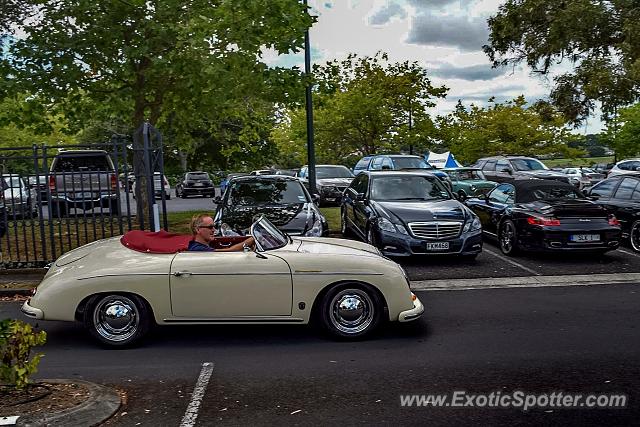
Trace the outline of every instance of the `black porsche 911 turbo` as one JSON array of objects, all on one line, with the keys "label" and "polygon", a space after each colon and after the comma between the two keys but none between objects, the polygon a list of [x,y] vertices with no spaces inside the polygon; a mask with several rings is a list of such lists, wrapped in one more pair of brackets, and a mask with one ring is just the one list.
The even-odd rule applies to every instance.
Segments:
[{"label": "black porsche 911 turbo", "polygon": [[482,241],[480,220],[463,204],[455,199],[439,178],[429,171],[365,171],[360,173],[343,194],[341,209],[341,222],[343,235],[354,234],[378,248],[384,255],[391,256],[433,255],[455,254],[469,259],[475,258],[482,250]]},{"label": "black porsche 911 turbo", "polygon": [[590,200],[572,185],[554,180],[524,179],[498,185],[484,197],[467,199],[466,205],[474,211],[481,220],[484,234],[497,239],[501,250],[506,255],[514,255],[521,250],[544,251],[585,251],[604,252],[618,248],[621,238],[621,230],[619,221],[605,209]]},{"label": "black porsche 911 turbo", "polygon": [[257,216],[263,215],[281,230],[291,235],[316,237],[326,235],[328,231],[328,226],[326,220],[319,210],[308,192],[297,178],[283,175],[256,175],[239,177],[231,179],[222,197],[216,197],[214,201],[217,205],[216,213],[214,219],[216,227],[220,230],[223,224],[227,224],[231,230],[245,235]]}]

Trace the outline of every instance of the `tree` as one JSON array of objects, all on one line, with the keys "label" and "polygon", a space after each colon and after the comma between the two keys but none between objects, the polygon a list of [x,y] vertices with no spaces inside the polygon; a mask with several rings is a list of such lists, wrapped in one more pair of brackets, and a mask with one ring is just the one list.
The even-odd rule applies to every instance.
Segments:
[{"label": "tree", "polygon": [[[314,67],[315,90],[314,99],[314,118],[316,150],[319,162],[336,163],[346,162],[348,158],[385,151],[395,151],[412,146],[422,148],[434,128],[433,124],[426,110],[434,105],[433,98],[444,97],[447,91],[446,87],[433,87],[427,75],[427,71],[415,62],[389,63],[386,53],[379,53],[372,57],[359,57],[353,54],[343,61],[330,61],[323,65]],[[285,157],[290,158],[306,159],[305,143],[306,139],[306,120],[303,108],[295,108],[287,112],[287,118],[273,135]]]},{"label": "tree", "polygon": [[625,108],[620,111],[620,125],[619,132],[609,138],[611,146],[619,159],[623,159],[640,155],[640,103],[635,105]]},{"label": "tree", "polygon": [[574,65],[574,69],[554,77],[555,85],[551,92],[551,99],[564,115],[575,124],[579,124],[594,108],[597,102],[601,102],[605,120],[612,119],[619,107],[631,103],[638,97],[640,86],[640,35],[640,9],[636,0],[507,0],[500,8],[497,14],[489,19],[490,34],[489,45],[483,48],[495,66],[515,64],[524,62],[536,72],[545,75],[550,73],[554,65],[569,61]]},{"label": "tree", "polygon": [[562,116],[545,103],[537,103],[527,107],[525,97],[521,96],[507,103],[497,103],[485,108],[474,105],[467,109],[460,102],[452,113],[447,116],[438,118],[438,135],[443,141],[443,145],[455,154],[456,159],[464,163],[469,163],[485,156],[503,154],[517,154],[534,156],[548,154],[562,154],[573,158],[585,152],[581,150],[568,148],[566,142],[571,136],[566,127]]}]

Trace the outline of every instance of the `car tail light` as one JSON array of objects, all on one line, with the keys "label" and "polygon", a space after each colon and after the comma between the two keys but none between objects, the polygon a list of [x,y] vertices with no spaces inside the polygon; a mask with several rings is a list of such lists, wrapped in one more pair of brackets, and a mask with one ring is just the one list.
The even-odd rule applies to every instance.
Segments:
[{"label": "car tail light", "polygon": [[111,174],[110,177],[110,182],[112,191],[113,190],[117,190],[117,179],[115,174]]},{"label": "car tail light", "polygon": [[549,226],[560,226],[560,220],[558,219],[553,218],[535,217],[528,217],[527,220],[528,224],[532,225]]},{"label": "car tail light", "polygon": [[609,225],[616,226],[620,226],[620,222],[619,221],[614,215],[610,215],[608,218],[608,221]]},{"label": "car tail light", "polygon": [[51,175],[49,177],[49,188],[52,192],[56,190],[56,181],[55,176]]}]

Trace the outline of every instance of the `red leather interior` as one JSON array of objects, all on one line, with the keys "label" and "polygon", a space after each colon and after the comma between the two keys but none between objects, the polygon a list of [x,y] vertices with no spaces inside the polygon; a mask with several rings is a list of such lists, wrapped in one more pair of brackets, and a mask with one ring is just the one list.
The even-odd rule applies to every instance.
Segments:
[{"label": "red leather interior", "polygon": [[[170,233],[163,230],[157,232],[153,232],[138,230],[133,230],[124,234],[121,239],[121,243],[128,248],[136,251],[148,253],[168,254],[186,251],[190,240],[192,240],[192,236],[187,234],[182,234]],[[214,248],[218,249],[227,247],[245,240],[248,236],[229,236],[225,237],[216,237],[212,244]]]}]

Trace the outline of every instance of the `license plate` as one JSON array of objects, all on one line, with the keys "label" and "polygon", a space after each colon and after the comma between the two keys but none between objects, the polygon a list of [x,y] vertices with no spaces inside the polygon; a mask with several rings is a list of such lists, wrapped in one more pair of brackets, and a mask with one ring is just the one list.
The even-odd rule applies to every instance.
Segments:
[{"label": "license plate", "polygon": [[438,242],[434,243],[426,243],[426,250],[448,250],[449,248],[449,242]]},{"label": "license plate", "polygon": [[201,183],[195,183],[194,186],[198,187],[202,187],[204,185]]},{"label": "license plate", "polygon": [[600,241],[600,235],[598,234],[573,234],[575,235],[570,235],[570,241],[579,243],[582,242],[595,242]]}]

